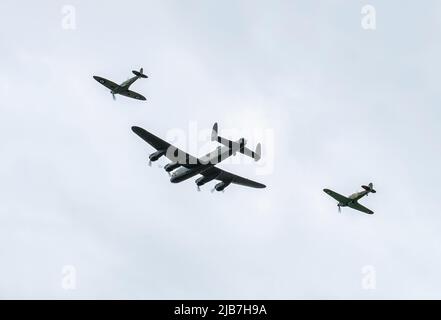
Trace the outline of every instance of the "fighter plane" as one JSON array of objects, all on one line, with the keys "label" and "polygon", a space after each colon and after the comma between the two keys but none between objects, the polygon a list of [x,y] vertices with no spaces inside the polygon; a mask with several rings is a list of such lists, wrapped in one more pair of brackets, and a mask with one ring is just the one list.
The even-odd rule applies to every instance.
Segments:
[{"label": "fighter plane", "polygon": [[129,90],[129,88],[134,82],[140,78],[148,78],[143,72],[143,68],[141,68],[140,71],[133,70],[132,72],[135,76],[125,81],[119,85],[111,81],[101,77],[97,76],[93,76],[94,79],[104,86],[111,90],[111,93],[114,101],[116,99],[115,96],[117,94],[140,100],[146,100],[146,98],[140,94],[133,91]]},{"label": "fighter plane", "polygon": [[369,214],[373,214],[374,212],[358,203],[358,200],[365,196],[366,196],[370,193],[376,193],[376,190],[373,189],[373,184],[371,183],[367,186],[362,184],[363,191],[359,192],[353,194],[348,197],[346,197],[328,189],[324,189],[323,191],[333,198],[338,201],[338,209],[341,213],[341,207],[349,207],[356,210]]},{"label": "fighter plane", "polygon": [[213,180],[221,181],[215,185],[213,190],[222,191],[231,184],[235,184],[255,188],[265,188],[265,185],[236,175],[216,167],[215,165],[230,156],[239,152],[252,158],[257,162],[261,157],[261,146],[259,142],[254,152],[246,147],[246,140],[242,138],[236,141],[232,141],[218,136],[218,125],[215,123],[212,131],[211,140],[216,141],[223,145],[217,148],[203,157],[197,158],[181,150],[140,127],[133,126],[132,131],[157,150],[149,156],[149,165],[153,161],[157,161],[160,157],[164,156],[170,160],[171,162],[164,166],[164,170],[170,174],[170,182],[177,183],[184,181],[197,175],[202,175],[195,182],[199,192],[201,186]]}]

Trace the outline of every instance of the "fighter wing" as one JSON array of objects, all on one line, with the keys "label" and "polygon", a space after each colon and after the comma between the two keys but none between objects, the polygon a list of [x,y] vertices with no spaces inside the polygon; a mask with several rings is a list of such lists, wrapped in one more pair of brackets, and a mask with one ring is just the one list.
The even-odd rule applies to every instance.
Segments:
[{"label": "fighter wing", "polygon": [[184,152],[176,147],[145,130],[137,126],[133,126],[132,131],[158,151],[162,151],[167,158],[173,162],[179,163],[185,167],[190,167],[194,165],[198,164],[198,159],[190,154]]},{"label": "fighter wing", "polygon": [[374,212],[358,203],[359,202],[354,202],[356,203],[349,203],[348,206],[353,209],[363,212],[367,214],[373,214]]},{"label": "fighter wing", "polygon": [[340,203],[347,203],[351,201],[350,199],[344,196],[333,191],[328,189],[324,189],[323,191],[328,194],[328,195],[332,197]]},{"label": "fighter wing", "polygon": [[119,92],[119,94],[125,96],[139,100],[146,100],[146,98],[140,94],[130,90],[126,90],[126,91]]},{"label": "fighter wing", "polygon": [[111,90],[114,90],[119,87],[119,85],[111,81],[101,77],[97,76],[93,76],[94,79],[104,86]]},{"label": "fighter wing", "polygon": [[216,167],[211,167],[211,168],[207,170],[202,172],[201,174],[205,176],[211,176],[215,175],[216,177],[215,179],[226,183],[229,184],[231,183],[249,187],[256,188],[263,188],[267,187],[263,184],[244,178],[223,170]]}]

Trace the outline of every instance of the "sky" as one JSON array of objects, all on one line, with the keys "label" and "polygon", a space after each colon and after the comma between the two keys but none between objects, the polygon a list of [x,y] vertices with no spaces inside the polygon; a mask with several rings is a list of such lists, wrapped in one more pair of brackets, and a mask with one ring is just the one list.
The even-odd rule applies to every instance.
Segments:
[{"label": "sky", "polygon": [[[441,48],[440,1],[295,1],[130,1],[120,2],[76,0],[35,2],[3,0],[0,5],[0,299],[14,299],[382,299],[441,298],[441,217],[439,208],[441,148],[439,79]],[[219,122],[219,133],[231,139],[248,138],[250,148],[262,142],[262,159],[256,164],[240,155],[217,166],[267,185],[267,189],[254,189],[231,185],[222,193],[210,193],[213,181],[197,192],[193,179],[173,185],[161,167],[168,162],[162,159],[148,167],[148,155],[155,151],[129,129],[136,124],[199,157],[218,146],[208,138],[213,122]],[[118,96],[114,102],[109,92],[91,77],[95,74],[120,83],[142,66],[149,78],[138,81],[130,88],[148,97],[146,102]],[[327,187],[347,196],[372,181],[377,193],[359,201],[376,213],[371,217],[344,207],[339,215],[335,201],[321,190]],[[369,3],[376,11],[376,29],[364,29],[362,8]]]}]

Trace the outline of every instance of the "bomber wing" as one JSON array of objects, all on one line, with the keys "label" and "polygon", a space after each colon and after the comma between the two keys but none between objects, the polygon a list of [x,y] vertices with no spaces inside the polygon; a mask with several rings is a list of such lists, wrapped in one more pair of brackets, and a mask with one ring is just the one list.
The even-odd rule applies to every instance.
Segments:
[{"label": "bomber wing", "polygon": [[165,141],[156,136],[142,128],[136,126],[132,126],[132,131],[158,151],[163,151],[165,156],[174,163],[178,163],[187,168],[198,164],[198,159],[195,157],[185,152]]},{"label": "bomber wing", "polygon": [[227,184],[231,183],[243,186],[255,188],[263,188],[267,187],[263,184],[244,178],[223,170],[216,167],[211,167],[211,168],[202,172],[201,174],[205,176],[216,176],[216,178],[215,179],[223,182]]}]

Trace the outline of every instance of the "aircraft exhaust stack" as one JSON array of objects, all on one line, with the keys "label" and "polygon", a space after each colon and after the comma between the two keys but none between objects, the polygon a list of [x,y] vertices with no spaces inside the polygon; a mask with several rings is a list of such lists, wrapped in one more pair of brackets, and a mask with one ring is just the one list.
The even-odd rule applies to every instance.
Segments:
[{"label": "aircraft exhaust stack", "polygon": [[143,68],[141,68],[140,71],[132,70],[132,73],[137,76],[141,78],[148,78],[148,76],[144,74],[143,73]]}]

